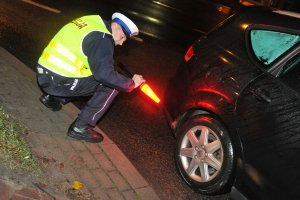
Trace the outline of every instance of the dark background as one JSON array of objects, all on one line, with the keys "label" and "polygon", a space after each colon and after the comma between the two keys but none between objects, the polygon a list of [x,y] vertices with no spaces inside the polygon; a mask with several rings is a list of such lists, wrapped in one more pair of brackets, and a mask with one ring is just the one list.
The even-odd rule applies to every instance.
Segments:
[{"label": "dark background", "polygon": [[[249,1],[195,0],[163,0],[159,1],[137,0],[120,1],[116,0],[75,0],[71,1],[67,0],[54,1],[48,0],[35,0],[33,1],[61,11],[57,13],[37,7],[20,0],[1,0],[0,15],[0,44],[34,71],[38,59],[42,51],[61,26],[73,19],[88,14],[99,14],[104,18],[109,20],[113,12],[121,12],[134,20],[141,32],[137,40],[129,40],[122,46],[116,48],[115,55],[116,62],[123,62],[132,72],[141,74],[146,78],[147,82],[158,94],[163,101],[163,94],[169,79],[173,76],[185,53],[194,40],[204,35],[214,27],[236,11],[244,4],[254,3],[297,11],[299,6],[297,1]],[[119,147],[154,189],[161,199],[228,199],[227,195],[215,197],[205,197],[191,190],[182,180],[176,171],[173,156],[173,152],[175,145],[175,140],[169,128],[161,108],[148,100],[138,89],[130,93],[121,93],[98,125]],[[83,104],[76,102],[79,107]]]}]

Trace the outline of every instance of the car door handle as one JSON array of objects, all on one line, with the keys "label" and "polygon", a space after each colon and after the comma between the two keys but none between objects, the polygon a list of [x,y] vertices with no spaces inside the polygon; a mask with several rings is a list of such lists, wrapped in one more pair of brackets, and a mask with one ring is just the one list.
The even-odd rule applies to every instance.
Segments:
[{"label": "car door handle", "polygon": [[271,99],[269,93],[263,89],[259,88],[251,88],[250,91],[258,100],[263,101],[267,103],[271,103]]}]

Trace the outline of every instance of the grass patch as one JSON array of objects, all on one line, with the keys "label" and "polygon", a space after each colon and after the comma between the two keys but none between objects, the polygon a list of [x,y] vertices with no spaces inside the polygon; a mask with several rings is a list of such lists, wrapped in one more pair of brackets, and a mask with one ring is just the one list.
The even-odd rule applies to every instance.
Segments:
[{"label": "grass patch", "polygon": [[2,108],[0,108],[0,159],[7,163],[8,167],[11,169],[35,170],[39,169],[37,161],[33,159],[30,149],[23,136],[28,133],[28,129],[19,124],[19,123],[10,116],[4,112]]}]

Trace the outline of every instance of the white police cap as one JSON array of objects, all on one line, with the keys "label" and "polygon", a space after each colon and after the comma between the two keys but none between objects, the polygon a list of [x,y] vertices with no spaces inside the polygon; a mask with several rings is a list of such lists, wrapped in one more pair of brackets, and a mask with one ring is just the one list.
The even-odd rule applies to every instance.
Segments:
[{"label": "white police cap", "polygon": [[129,37],[133,36],[138,35],[139,31],[136,25],[128,18],[124,15],[120,13],[117,12],[112,15],[112,20],[119,24],[123,29]]}]

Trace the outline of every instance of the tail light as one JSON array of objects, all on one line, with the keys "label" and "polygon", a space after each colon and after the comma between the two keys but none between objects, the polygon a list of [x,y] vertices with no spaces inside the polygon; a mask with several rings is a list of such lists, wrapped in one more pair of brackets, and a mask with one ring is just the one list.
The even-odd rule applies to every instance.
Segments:
[{"label": "tail light", "polygon": [[185,61],[188,62],[194,55],[194,51],[193,46],[190,46],[190,47],[187,51],[184,57]]},{"label": "tail light", "polygon": [[140,86],[141,91],[144,93],[154,101],[154,102],[159,103],[160,101],[160,99],[158,97],[153,91],[148,84],[144,83]]}]

